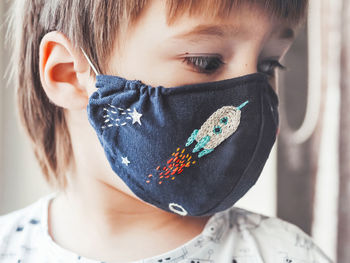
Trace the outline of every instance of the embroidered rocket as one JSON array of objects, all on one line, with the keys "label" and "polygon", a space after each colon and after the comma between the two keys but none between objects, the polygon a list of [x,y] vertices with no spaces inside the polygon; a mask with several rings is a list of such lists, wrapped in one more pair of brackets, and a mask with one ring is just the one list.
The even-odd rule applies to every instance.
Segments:
[{"label": "embroidered rocket", "polygon": [[[195,129],[187,140],[184,149],[177,148],[177,149],[167,161],[163,167],[157,166],[154,173],[158,173],[158,184],[162,184],[164,180],[174,180],[178,175],[182,174],[185,169],[197,163],[197,161],[193,159],[193,155],[186,152],[188,146],[197,141],[191,153],[198,153],[198,159],[214,151],[215,148],[236,131],[240,123],[241,115],[241,109],[250,102],[246,101],[237,107],[231,106],[223,106],[212,114],[202,125],[199,130]],[[146,183],[150,183],[155,177],[152,173],[147,175]]]},{"label": "embroidered rocket", "polygon": [[199,130],[195,129],[187,140],[186,147],[190,145],[196,140],[197,142],[192,152],[194,153],[199,152],[198,157],[200,158],[212,152],[215,148],[236,131],[240,123],[241,113],[241,109],[250,101],[246,101],[237,107],[231,106],[225,106],[219,109],[210,116],[204,123]]}]

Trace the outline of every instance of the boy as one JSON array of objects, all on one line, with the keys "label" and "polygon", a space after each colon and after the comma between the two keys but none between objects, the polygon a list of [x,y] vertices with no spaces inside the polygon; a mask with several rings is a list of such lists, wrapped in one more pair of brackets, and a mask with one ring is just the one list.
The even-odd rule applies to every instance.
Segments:
[{"label": "boy", "polygon": [[[298,228],[277,218],[270,218],[237,208],[228,208],[255,183],[274,141],[278,124],[274,78],[274,69],[281,66],[278,61],[289,48],[307,7],[306,1],[216,1],[136,0],[102,1],[83,0],[65,1],[17,1],[13,8],[12,24],[15,49],[13,60],[13,73],[17,81],[20,116],[33,143],[34,151],[48,182],[55,187],[56,192],[23,209],[0,218],[0,258],[2,262],[331,262],[309,237]],[[214,167],[218,173],[205,173]],[[235,147],[243,150],[235,153]],[[199,183],[205,190],[198,189]]]}]

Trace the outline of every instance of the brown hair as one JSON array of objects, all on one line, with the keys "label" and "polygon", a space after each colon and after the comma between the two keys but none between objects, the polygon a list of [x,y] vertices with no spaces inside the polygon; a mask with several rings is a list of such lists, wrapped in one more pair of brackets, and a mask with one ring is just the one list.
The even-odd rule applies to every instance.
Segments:
[{"label": "brown hair", "polygon": [[[51,31],[58,31],[62,33],[72,42],[75,47],[81,47],[92,60],[99,72],[108,72],[108,59],[118,35],[136,20],[145,6],[150,0],[59,0],[54,1],[40,0],[15,0],[9,18],[9,28],[7,37],[14,49],[11,61],[10,78],[14,80],[17,91],[17,99],[20,118],[32,142],[35,154],[45,177],[50,184],[59,188],[64,188],[66,184],[66,173],[72,163],[73,152],[69,133],[63,109],[51,103],[45,93],[42,87],[39,74],[39,46],[44,35]],[[244,4],[258,5],[274,17],[284,19],[291,23],[296,24],[302,22],[305,17],[307,6],[307,0],[165,0],[168,14],[168,23],[170,24],[178,17],[187,12],[191,15],[200,13],[215,16],[226,16],[232,9]]]}]

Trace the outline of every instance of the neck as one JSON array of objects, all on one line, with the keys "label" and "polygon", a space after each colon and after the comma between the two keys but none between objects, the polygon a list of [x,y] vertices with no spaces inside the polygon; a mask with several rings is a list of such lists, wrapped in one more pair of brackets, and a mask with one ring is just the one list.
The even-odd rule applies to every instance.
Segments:
[{"label": "neck", "polygon": [[[184,217],[161,210],[146,203],[96,178],[85,174],[69,175],[69,178],[75,178],[69,185],[65,191],[60,193],[52,203],[49,213],[49,231],[54,240],[60,245],[86,257],[107,260],[135,260],[167,252],[180,246],[201,233],[209,217]],[[145,250],[145,244],[152,244],[152,249]]]},{"label": "neck", "polygon": [[142,226],[148,229],[160,229],[168,227],[174,224],[182,224],[197,219],[193,217],[184,217],[164,211],[142,201],[130,192],[125,192],[116,188],[108,183],[98,179],[88,176],[84,173],[84,178],[74,175],[69,177],[78,179],[69,185],[65,192],[62,193],[62,201],[65,202],[70,213],[82,218],[89,218],[90,224],[97,224],[104,227],[107,233],[113,235],[124,231],[128,231],[132,226]]}]

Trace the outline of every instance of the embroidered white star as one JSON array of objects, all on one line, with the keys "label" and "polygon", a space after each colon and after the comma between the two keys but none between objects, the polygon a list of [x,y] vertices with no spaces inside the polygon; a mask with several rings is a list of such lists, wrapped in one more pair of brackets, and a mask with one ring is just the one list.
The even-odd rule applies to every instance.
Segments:
[{"label": "embroidered white star", "polygon": [[130,162],[127,157],[121,157],[122,159],[122,163],[126,165],[127,167]]},{"label": "embroidered white star", "polygon": [[132,117],[133,121],[132,119],[132,124],[135,124],[133,123],[138,122],[141,126],[141,122],[140,119],[142,115],[143,114],[138,113],[134,107],[134,111],[131,113],[128,114]]}]

